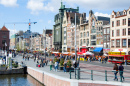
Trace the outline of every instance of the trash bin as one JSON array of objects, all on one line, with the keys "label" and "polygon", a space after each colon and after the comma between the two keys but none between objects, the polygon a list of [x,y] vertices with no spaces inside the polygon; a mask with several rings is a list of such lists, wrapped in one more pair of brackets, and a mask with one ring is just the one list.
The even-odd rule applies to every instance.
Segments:
[{"label": "trash bin", "polygon": [[77,79],[80,79],[80,68],[78,68],[80,67],[76,68]]}]

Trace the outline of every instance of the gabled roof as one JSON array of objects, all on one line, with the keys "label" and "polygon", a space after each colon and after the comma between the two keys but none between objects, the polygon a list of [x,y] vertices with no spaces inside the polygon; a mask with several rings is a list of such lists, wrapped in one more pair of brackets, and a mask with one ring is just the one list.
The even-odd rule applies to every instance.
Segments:
[{"label": "gabled roof", "polygon": [[4,25],[1,29],[1,31],[9,31]]}]

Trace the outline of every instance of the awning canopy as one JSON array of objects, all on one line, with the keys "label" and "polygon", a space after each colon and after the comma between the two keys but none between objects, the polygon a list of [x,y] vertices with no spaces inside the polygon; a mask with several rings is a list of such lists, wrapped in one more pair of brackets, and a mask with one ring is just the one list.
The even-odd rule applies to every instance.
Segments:
[{"label": "awning canopy", "polygon": [[100,47],[96,47],[93,51],[94,52],[102,52],[100,51],[104,48]]}]

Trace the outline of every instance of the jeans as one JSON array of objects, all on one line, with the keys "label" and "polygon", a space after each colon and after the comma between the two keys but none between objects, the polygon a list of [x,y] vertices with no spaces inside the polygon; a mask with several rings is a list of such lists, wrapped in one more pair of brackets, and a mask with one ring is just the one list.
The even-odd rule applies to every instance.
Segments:
[{"label": "jeans", "polygon": [[119,72],[115,71],[117,72],[114,72],[115,77],[114,80],[119,79],[117,77],[117,73]]},{"label": "jeans", "polygon": [[124,79],[123,72],[124,71],[120,71],[120,78],[123,79]]},{"label": "jeans", "polygon": [[58,67],[59,66],[55,66],[55,71],[57,71]]},{"label": "jeans", "polygon": [[64,66],[63,68],[64,72],[66,72],[66,68]]}]

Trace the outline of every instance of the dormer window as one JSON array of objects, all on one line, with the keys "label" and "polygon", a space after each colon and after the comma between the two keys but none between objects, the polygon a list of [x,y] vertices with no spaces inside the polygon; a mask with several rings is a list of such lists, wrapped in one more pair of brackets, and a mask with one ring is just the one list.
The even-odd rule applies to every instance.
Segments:
[{"label": "dormer window", "polygon": [[126,12],[124,12],[124,15],[126,15]]},{"label": "dormer window", "polygon": [[130,15],[130,10],[129,13]]},{"label": "dormer window", "polygon": [[112,18],[114,18],[114,15],[112,15]]}]

